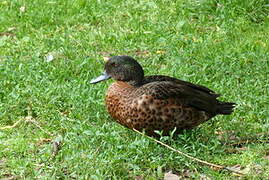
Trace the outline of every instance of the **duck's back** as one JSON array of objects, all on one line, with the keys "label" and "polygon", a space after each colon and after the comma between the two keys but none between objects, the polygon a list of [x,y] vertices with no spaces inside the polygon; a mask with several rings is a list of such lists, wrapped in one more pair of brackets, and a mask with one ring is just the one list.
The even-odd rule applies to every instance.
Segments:
[{"label": "duck's back", "polygon": [[146,84],[152,82],[159,82],[161,81],[170,82],[181,85],[187,86],[200,91],[205,93],[209,94],[214,97],[219,97],[220,95],[215,93],[214,91],[204,86],[199,85],[195,84],[185,81],[175,78],[167,76],[161,75],[155,75],[151,76],[146,76],[144,79],[144,83]]}]

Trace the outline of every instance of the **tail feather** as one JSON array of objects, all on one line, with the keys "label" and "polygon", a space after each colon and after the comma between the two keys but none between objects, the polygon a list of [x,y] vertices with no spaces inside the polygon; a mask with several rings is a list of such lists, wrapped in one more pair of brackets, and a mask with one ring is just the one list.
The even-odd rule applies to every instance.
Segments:
[{"label": "tail feather", "polygon": [[217,114],[229,115],[230,114],[233,112],[233,108],[236,106],[236,103],[228,102],[219,102],[219,104],[217,110]]}]

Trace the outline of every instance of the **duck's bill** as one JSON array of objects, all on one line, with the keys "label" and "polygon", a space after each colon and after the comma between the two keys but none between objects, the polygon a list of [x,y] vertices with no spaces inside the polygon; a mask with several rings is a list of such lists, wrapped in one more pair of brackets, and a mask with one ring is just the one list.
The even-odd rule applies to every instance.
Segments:
[{"label": "duck's bill", "polygon": [[93,84],[106,80],[112,77],[105,72],[103,72],[101,76],[100,74],[100,76],[96,78],[91,80],[90,83]]}]

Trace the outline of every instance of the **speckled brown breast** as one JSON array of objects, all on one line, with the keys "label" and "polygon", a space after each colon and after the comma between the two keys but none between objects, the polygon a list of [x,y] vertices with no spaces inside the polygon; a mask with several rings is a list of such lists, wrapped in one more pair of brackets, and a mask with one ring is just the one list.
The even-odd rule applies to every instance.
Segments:
[{"label": "speckled brown breast", "polygon": [[150,95],[150,93],[141,93],[144,91],[139,91],[138,88],[131,86],[126,83],[122,82],[114,82],[109,88],[106,95],[106,104],[109,114],[119,123],[131,129],[135,128],[140,131],[145,130],[146,134],[151,135],[157,135],[153,132],[156,130],[163,131],[163,134],[166,135],[172,130],[176,127],[178,132],[184,129],[190,129],[206,121],[213,116],[204,111],[198,110],[195,108],[186,105],[178,98],[172,97],[165,99],[156,99],[154,95]]}]

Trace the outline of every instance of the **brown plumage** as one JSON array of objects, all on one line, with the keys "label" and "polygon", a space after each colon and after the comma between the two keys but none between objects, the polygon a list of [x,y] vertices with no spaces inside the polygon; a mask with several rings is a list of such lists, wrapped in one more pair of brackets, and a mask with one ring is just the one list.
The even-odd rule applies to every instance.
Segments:
[{"label": "brown plumage", "polygon": [[116,80],[109,88],[106,95],[106,106],[110,115],[119,123],[131,129],[135,128],[140,131],[144,130],[147,135],[156,135],[154,131],[157,130],[162,131],[165,136],[176,127],[176,133],[180,132],[184,129],[191,129],[219,114],[232,114],[235,103],[223,102],[217,100],[218,95],[211,90],[203,86],[197,85],[171,77],[159,75],[153,76],[148,76],[144,77],[144,73],[142,67],[132,58],[128,56],[114,56],[108,60],[105,66],[105,73],[96,79],[91,81],[91,83],[96,83],[111,77]]}]

